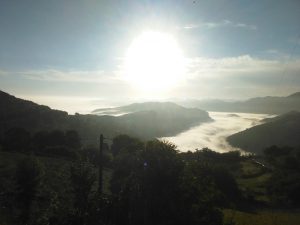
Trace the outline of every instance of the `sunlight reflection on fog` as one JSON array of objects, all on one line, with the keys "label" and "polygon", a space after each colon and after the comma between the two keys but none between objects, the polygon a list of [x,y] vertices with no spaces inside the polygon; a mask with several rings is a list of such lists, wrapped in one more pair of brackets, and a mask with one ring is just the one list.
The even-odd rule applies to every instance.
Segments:
[{"label": "sunlight reflection on fog", "polygon": [[175,136],[171,137],[166,137],[160,138],[171,142],[178,146],[179,151],[186,151],[190,150],[193,151],[196,149],[201,149],[207,147],[215,151],[221,152],[225,152],[235,150],[239,150],[231,146],[227,143],[226,138],[232,134],[239,132],[256,125],[260,124],[262,119],[273,117],[272,115],[262,114],[238,113],[216,112],[209,112],[210,117],[214,119],[214,121],[197,126],[190,129]]}]

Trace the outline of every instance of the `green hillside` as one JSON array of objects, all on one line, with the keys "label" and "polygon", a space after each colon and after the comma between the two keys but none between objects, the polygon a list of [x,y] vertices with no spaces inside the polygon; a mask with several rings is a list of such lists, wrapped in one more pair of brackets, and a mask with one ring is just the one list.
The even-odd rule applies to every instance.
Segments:
[{"label": "green hillside", "polygon": [[300,112],[294,111],[266,120],[265,119],[266,123],[247,129],[246,130],[230,136],[227,139],[230,144],[236,147],[238,147],[250,152],[257,153],[262,153],[262,150],[273,145],[282,146],[287,146],[296,147],[300,146],[300,137],[299,139],[300,131]]}]

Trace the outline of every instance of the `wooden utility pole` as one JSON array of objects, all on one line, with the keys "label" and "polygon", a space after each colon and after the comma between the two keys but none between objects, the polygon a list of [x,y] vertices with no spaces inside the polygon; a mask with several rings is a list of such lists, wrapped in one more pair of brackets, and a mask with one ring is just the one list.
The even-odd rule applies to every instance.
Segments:
[{"label": "wooden utility pole", "polygon": [[99,153],[99,182],[98,191],[100,195],[102,195],[103,189],[103,142],[104,138],[102,133],[100,136]]}]

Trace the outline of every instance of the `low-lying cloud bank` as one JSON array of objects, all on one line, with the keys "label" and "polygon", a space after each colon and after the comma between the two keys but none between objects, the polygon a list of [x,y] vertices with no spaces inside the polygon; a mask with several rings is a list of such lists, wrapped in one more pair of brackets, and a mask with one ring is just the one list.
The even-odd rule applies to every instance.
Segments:
[{"label": "low-lying cloud bank", "polygon": [[203,124],[192,128],[180,134],[173,137],[164,137],[160,139],[168,140],[173,143],[177,146],[180,151],[185,151],[205,148],[206,147],[215,151],[222,152],[226,152],[236,150],[242,150],[230,146],[226,140],[227,137],[233,134],[241,131],[253,126],[260,124],[262,119],[272,117],[271,115],[261,114],[235,113],[210,112],[210,117],[212,117],[215,121]]}]

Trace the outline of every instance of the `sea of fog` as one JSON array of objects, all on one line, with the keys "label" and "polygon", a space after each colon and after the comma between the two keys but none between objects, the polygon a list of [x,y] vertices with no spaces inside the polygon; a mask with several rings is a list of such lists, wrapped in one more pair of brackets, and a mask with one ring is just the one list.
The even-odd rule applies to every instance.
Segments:
[{"label": "sea of fog", "polygon": [[159,139],[161,139],[169,141],[173,143],[177,146],[180,151],[185,151],[199,149],[206,147],[215,151],[222,152],[226,152],[234,150],[243,150],[232,147],[226,140],[227,137],[235,133],[239,132],[256,125],[261,124],[263,119],[273,117],[272,115],[262,114],[238,113],[214,112],[209,112],[210,117],[215,121],[206,123],[193,127],[175,136],[169,137],[164,137]]}]

